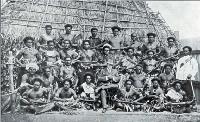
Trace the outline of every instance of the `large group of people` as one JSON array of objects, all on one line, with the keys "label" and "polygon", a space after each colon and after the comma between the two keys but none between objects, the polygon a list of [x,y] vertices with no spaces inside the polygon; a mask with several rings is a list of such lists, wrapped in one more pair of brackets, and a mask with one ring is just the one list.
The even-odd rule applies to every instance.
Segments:
[{"label": "large group of people", "polygon": [[128,41],[121,36],[121,28],[117,26],[113,26],[112,28],[113,35],[108,38],[102,39],[98,36],[98,28],[91,28],[91,36],[84,41],[80,35],[72,34],[73,25],[65,24],[65,34],[59,34],[59,38],[56,38],[52,33],[52,25],[46,25],[45,27],[46,33],[41,35],[40,39],[36,40],[32,37],[28,36],[23,39],[24,46],[18,53],[16,57],[16,62],[19,66],[20,69],[16,85],[21,96],[20,101],[21,108],[30,111],[37,112],[36,105],[47,103],[54,103],[51,109],[58,110],[62,110],[74,108],[83,108],[96,110],[101,109],[104,114],[109,108],[118,111],[129,111],[146,110],[158,111],[167,110],[172,111],[165,105],[173,105],[171,103],[181,103],[185,102],[184,107],[180,107],[182,104],[176,104],[186,112],[188,106],[191,106],[194,102],[188,99],[187,93],[182,86],[185,80],[194,80],[194,76],[198,71],[198,65],[196,60],[191,56],[192,48],[188,46],[183,47],[182,51],[178,49],[175,43],[176,39],[173,37],[167,37],[167,46],[163,47],[156,40],[156,33],[147,33],[147,42],[141,41],[136,33],[132,33]]}]

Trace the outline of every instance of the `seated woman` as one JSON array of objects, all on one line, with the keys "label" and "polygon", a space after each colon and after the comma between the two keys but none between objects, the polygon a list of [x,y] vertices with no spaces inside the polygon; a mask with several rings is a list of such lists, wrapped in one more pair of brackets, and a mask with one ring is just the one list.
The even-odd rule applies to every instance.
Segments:
[{"label": "seated woman", "polygon": [[54,100],[55,101],[56,101],[55,105],[62,109],[65,109],[63,110],[70,108],[68,107],[73,107],[78,101],[76,93],[72,88],[70,88],[72,84],[71,80],[67,79],[65,80],[64,81],[64,87],[59,88],[55,95]]},{"label": "seated woman", "polygon": [[30,112],[36,112],[37,110],[36,106],[37,107],[39,105],[43,104],[47,102],[47,99],[43,98],[46,96],[44,95],[48,93],[48,90],[46,89],[41,88],[41,86],[42,80],[40,78],[36,78],[31,81],[35,84],[33,84],[33,88],[32,88],[28,91],[24,93],[23,93],[20,103],[21,101],[21,106]]}]

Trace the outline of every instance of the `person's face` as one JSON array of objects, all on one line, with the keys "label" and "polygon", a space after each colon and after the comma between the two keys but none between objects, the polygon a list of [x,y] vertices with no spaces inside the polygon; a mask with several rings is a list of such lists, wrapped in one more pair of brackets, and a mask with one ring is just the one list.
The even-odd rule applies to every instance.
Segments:
[{"label": "person's face", "polygon": [[118,29],[114,29],[113,32],[114,37],[115,36],[119,35],[119,30]]},{"label": "person's face", "polygon": [[155,41],[155,37],[151,35],[148,37],[148,41],[151,43],[153,43]]},{"label": "person's face", "polygon": [[26,40],[28,41],[24,44],[28,47],[31,48],[33,44],[33,41],[31,40]]},{"label": "person's face", "polygon": [[153,58],[154,53],[153,52],[149,52],[148,55],[149,58]]},{"label": "person's face", "polygon": [[65,30],[67,34],[70,34],[72,29],[71,27],[66,27]]},{"label": "person's face", "polygon": [[157,80],[155,81],[153,81],[153,87],[158,87],[158,85],[159,85]]},{"label": "person's face", "polygon": [[131,81],[127,81],[126,85],[126,89],[130,89],[131,87]]},{"label": "person's face", "polygon": [[52,75],[51,74],[51,72],[50,68],[46,68],[45,70],[45,74],[48,76]]},{"label": "person's face", "polygon": [[33,87],[35,91],[39,90],[40,86],[40,82],[39,81],[35,81],[34,86]]},{"label": "person's face", "polygon": [[90,47],[90,46],[89,42],[84,42],[84,49],[89,49]]},{"label": "person's face", "polygon": [[171,71],[171,67],[170,66],[166,66],[165,71],[166,73],[170,73]]},{"label": "person's face", "polygon": [[31,67],[28,69],[28,72],[32,75],[36,73],[36,69]]},{"label": "person's face", "polygon": [[106,47],[105,49],[104,47],[104,51],[103,51],[105,55],[108,55],[110,51],[110,49]]},{"label": "person's face", "polygon": [[168,41],[168,45],[171,46],[175,45],[174,44],[173,39],[169,39]]},{"label": "person's face", "polygon": [[131,34],[131,40],[135,41],[137,37],[135,34]]},{"label": "person's face", "polygon": [[52,29],[51,27],[47,27],[46,29],[46,33],[49,35],[50,33],[51,35]]},{"label": "person's face", "polygon": [[86,83],[89,83],[87,84],[91,83],[91,79],[92,81],[91,76],[86,76]]},{"label": "person's face", "polygon": [[91,33],[93,37],[96,37],[97,36],[97,32],[99,31],[95,30],[92,30]]},{"label": "person's face", "polygon": [[190,52],[188,48],[184,48],[183,51],[185,55],[191,54],[190,53]]},{"label": "person's face", "polygon": [[66,40],[64,40],[62,44],[63,47],[67,49],[70,47],[70,42]]},{"label": "person's face", "polygon": [[133,49],[128,49],[128,53],[127,51],[128,56],[132,56],[134,53]]},{"label": "person's face", "polygon": [[69,66],[71,65],[71,59],[70,58],[66,58],[65,61],[66,65]]},{"label": "person's face", "polygon": [[178,92],[181,88],[181,84],[180,83],[176,83],[175,88]]},{"label": "person's face", "polygon": [[64,89],[66,89],[66,90],[70,88],[70,84],[67,80],[64,85]]},{"label": "person's face", "polygon": [[53,48],[54,50],[54,43],[53,42],[49,42],[48,44],[48,48],[52,50]]},{"label": "person's face", "polygon": [[139,73],[137,74],[141,73],[142,69],[142,67],[138,66],[136,66],[136,73]]}]

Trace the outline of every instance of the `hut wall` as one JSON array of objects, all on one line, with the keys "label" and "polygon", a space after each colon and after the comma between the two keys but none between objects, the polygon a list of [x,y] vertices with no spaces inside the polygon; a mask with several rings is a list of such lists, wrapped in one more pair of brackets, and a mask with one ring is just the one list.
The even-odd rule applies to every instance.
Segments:
[{"label": "hut wall", "polygon": [[64,25],[68,23],[73,25],[73,33],[80,33],[84,35],[84,39],[90,36],[90,29],[93,27],[98,27],[100,36],[104,37],[111,34],[111,26],[117,25],[123,28],[123,33],[125,37],[129,37],[131,33],[136,32],[140,36],[142,36],[149,32],[153,32],[157,33],[160,40],[166,40],[167,36],[174,34],[166,27],[164,22],[160,16],[151,11],[144,1],[110,1],[106,0],[102,1],[81,1],[77,0],[73,1],[55,0],[16,0],[8,4],[2,11],[2,33],[7,36],[11,37],[13,39],[30,35],[38,39],[42,32],[44,34],[44,28],[46,24],[51,24],[53,27],[53,32],[57,37],[59,33],[64,33]]}]

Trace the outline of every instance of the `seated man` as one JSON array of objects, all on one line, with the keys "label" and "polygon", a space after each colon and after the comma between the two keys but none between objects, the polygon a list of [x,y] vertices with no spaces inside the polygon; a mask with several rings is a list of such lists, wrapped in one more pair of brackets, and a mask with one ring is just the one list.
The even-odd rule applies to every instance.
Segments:
[{"label": "seated man", "polygon": [[134,48],[130,47],[126,49],[127,53],[127,56],[126,56],[122,58],[121,59],[115,66],[118,65],[122,64],[121,65],[121,67],[125,69],[129,68],[133,68],[137,63],[137,59],[134,53]]},{"label": "seated man", "polygon": [[116,69],[113,69],[112,66],[107,65],[109,66],[106,67],[102,67],[102,68],[99,74],[98,75],[98,86],[96,90],[95,89],[96,93],[100,92],[101,96],[101,100],[103,108],[103,111],[101,112],[105,113],[107,109],[108,105],[107,107],[107,97],[109,93],[111,97],[113,95],[114,96],[119,86],[118,87],[119,80],[120,82],[120,77]]},{"label": "seated man", "polygon": [[[186,95],[186,93],[183,89],[182,86],[182,82],[180,81],[176,81],[173,83],[173,87],[169,89],[166,95],[165,95],[167,99],[168,103],[168,104],[165,105],[170,105],[170,107],[170,108],[169,108],[171,112],[177,113],[181,113],[185,112],[186,113],[190,113],[191,111],[191,109],[193,105],[194,102],[195,104],[195,100],[194,99],[190,101],[188,101],[188,99]],[[168,108],[169,106],[167,107],[165,108]]]},{"label": "seated man", "polygon": [[139,89],[143,89],[146,79],[146,75],[143,71],[143,66],[139,64],[137,66],[136,64],[135,71],[130,77],[130,80],[131,78],[133,82],[133,86],[139,90]]},{"label": "seated man", "polygon": [[51,69],[54,76],[57,76],[58,74],[59,65],[61,65],[60,55],[59,54],[55,48],[55,43],[52,41],[48,41],[47,44],[47,50],[45,50],[45,52],[43,54],[44,58],[43,60],[47,66],[51,66],[52,67]]},{"label": "seated man", "polygon": [[76,105],[77,101],[77,96],[75,91],[71,88],[70,88],[72,84],[71,80],[67,79],[65,80],[64,81],[64,87],[58,89],[55,95],[54,100],[58,102],[55,103],[55,105],[62,109],[68,109],[65,107],[71,107],[75,105]]},{"label": "seated man", "polygon": [[[165,97],[162,89],[161,89],[159,85],[160,79],[158,78],[154,78],[150,81],[152,82],[152,86],[150,86],[149,90],[145,92],[144,97],[145,99],[143,100],[147,100],[147,103],[145,104],[149,105],[149,106],[145,106],[144,109],[147,110],[154,111],[159,111],[164,109],[164,99]],[[141,100],[136,100],[138,101],[142,100],[140,99]],[[148,108],[148,109],[145,109],[147,107]],[[150,107],[149,109],[148,107]]]},{"label": "seated man", "polygon": [[46,89],[41,88],[41,84],[42,80],[38,78],[36,78],[31,81],[34,82],[33,87],[33,88],[26,92],[21,96],[23,96],[21,100],[21,105],[25,107],[23,108],[25,108],[31,112],[36,112],[36,105],[40,105],[46,103],[47,101],[48,100],[44,98],[46,93],[49,91]]},{"label": "seated man", "polygon": [[51,71],[50,67],[44,67],[44,71],[43,69],[44,73],[43,71],[41,78],[42,78],[42,87],[47,88],[52,88],[53,91],[52,92],[53,96],[54,95],[56,90],[58,89],[58,83],[57,83],[55,78],[51,72]]},{"label": "seated man", "polygon": [[[141,96],[143,95],[141,94],[136,90],[134,86],[132,86],[132,82],[131,80],[127,80],[125,83],[125,88],[121,89],[120,88],[120,92],[118,92],[117,97],[117,99],[122,100],[121,102],[119,101],[118,100],[115,107],[119,109],[116,110],[122,109],[123,111],[126,107],[124,106],[129,106],[131,112],[132,110],[133,112],[133,109],[131,105],[132,102]],[[131,103],[128,103],[129,102]]]},{"label": "seated man", "polygon": [[20,85],[21,89],[20,87],[20,92],[22,93],[28,90],[33,87],[33,83],[34,85],[33,81],[32,83],[33,79],[38,78],[40,77],[38,73],[37,72],[39,69],[38,65],[35,63],[30,63],[26,65],[26,67],[27,73],[22,76],[22,80]]},{"label": "seated man", "polygon": [[72,48],[71,41],[69,40],[64,40],[63,39],[62,44],[63,49],[61,50],[60,50],[59,54],[60,52],[60,56],[63,61],[66,57],[70,56],[72,60],[76,60],[80,57],[79,56],[75,49]]},{"label": "seated man", "polygon": [[144,72],[147,73],[154,73],[151,71],[155,71],[154,70],[157,66],[157,62],[153,56],[154,56],[155,52],[151,50],[147,51],[147,60],[146,58],[143,62],[144,66]]},{"label": "seated man", "polygon": [[[64,79],[70,79],[72,82],[72,86],[70,87],[75,88],[77,87],[78,79],[75,69],[72,65],[72,62],[70,57],[66,57],[64,61],[64,65],[60,68],[60,78],[63,82]],[[64,85],[62,84],[62,83],[58,85],[60,86]]]},{"label": "seated man", "polygon": [[80,86],[81,96],[82,98],[87,99],[91,99],[95,100],[95,91],[94,93],[95,86],[92,82],[94,81],[94,78],[92,74],[90,73],[86,73],[84,77],[85,82]]},{"label": "seated man", "polygon": [[165,96],[168,98],[168,101],[175,102],[180,102],[184,101],[186,97],[186,93],[185,92],[181,87],[181,85],[182,83],[178,81],[176,81],[172,84],[175,86],[170,88]]},{"label": "seated man", "polygon": [[161,78],[161,83],[160,84],[162,89],[165,91],[169,88],[175,79],[175,76],[173,72],[172,71],[173,65],[169,64],[165,64],[164,67],[164,72],[159,75],[160,80]]}]

